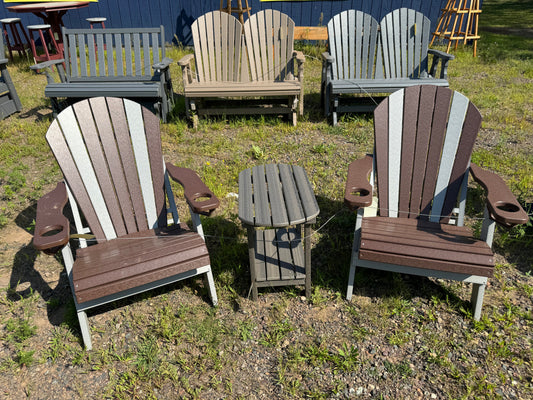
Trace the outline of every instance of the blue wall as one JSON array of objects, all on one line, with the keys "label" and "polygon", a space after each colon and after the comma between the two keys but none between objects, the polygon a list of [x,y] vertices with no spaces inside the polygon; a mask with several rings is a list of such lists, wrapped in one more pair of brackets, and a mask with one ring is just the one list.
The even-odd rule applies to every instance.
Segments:
[{"label": "blue wall", "polygon": [[[191,45],[190,26],[197,17],[205,13],[219,8],[220,0],[100,0],[96,3],[90,3],[88,7],[82,9],[69,11],[63,18],[64,25],[72,28],[89,27],[84,18],[95,16],[104,16],[108,19],[106,23],[106,27],[119,27],[158,26],[162,24],[165,28],[167,41],[178,41],[186,45]],[[364,11],[372,15],[379,21],[385,14],[394,9],[401,7],[413,8],[422,12],[431,19],[434,28],[440,15],[441,9],[445,4],[445,0],[341,0],[319,1],[285,1],[263,2],[259,0],[248,0],[253,12],[271,8],[287,14],[300,26],[311,26],[326,25],[332,16],[346,9],[356,9]],[[14,14],[4,8],[18,3],[3,3],[4,7],[0,8],[0,17],[21,17],[23,25],[42,23],[41,19],[32,14]]]}]

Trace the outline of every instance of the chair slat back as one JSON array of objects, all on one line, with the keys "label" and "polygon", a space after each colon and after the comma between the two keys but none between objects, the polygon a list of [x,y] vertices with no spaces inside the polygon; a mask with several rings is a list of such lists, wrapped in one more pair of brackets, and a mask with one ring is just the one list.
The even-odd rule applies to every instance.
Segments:
[{"label": "chair slat back", "polygon": [[375,72],[377,48],[378,23],[372,16],[361,11],[355,10],[346,10],[336,15],[329,21],[327,26],[328,32],[329,50],[334,59],[332,70],[333,75],[332,79],[371,79],[375,77]]},{"label": "chair slat back", "polygon": [[155,28],[115,29],[71,29],[63,28],[64,52],[67,71],[67,78],[71,81],[79,81],[91,77],[97,77],[103,80],[151,80],[154,73],[152,65],[159,63],[165,57],[164,34],[164,27]]},{"label": "chair slat back", "polygon": [[384,73],[384,78],[404,78],[408,77],[415,78],[426,76],[428,71],[428,50],[430,35],[430,20],[421,13],[411,9],[401,8],[393,11],[384,16],[380,23],[380,39]]},{"label": "chair slat back", "polygon": [[294,21],[286,15],[276,10],[268,9],[253,14],[244,24],[244,36],[251,81],[283,81],[294,73],[293,57],[294,43]]},{"label": "chair slat back", "polygon": [[194,45],[197,79],[200,82],[210,82],[241,81],[241,66],[242,24],[233,16],[225,12],[218,11],[214,11],[205,14],[194,21],[191,28]]},{"label": "chair slat back", "polygon": [[375,125],[375,146],[376,170],[380,215],[392,217],[421,218],[436,222],[449,217],[457,203],[459,193],[466,177],[475,140],[481,125],[481,115],[475,106],[463,95],[447,88],[430,85],[424,85],[407,88],[393,93],[376,108],[374,113]]},{"label": "chair slat back", "polygon": [[132,101],[125,99],[99,97],[80,101],[62,111],[52,123],[46,135],[47,140],[63,173],[64,177],[92,231],[98,239],[112,239],[125,234],[153,228],[166,226],[166,220],[164,171],[159,126],[159,120],[152,112]]}]

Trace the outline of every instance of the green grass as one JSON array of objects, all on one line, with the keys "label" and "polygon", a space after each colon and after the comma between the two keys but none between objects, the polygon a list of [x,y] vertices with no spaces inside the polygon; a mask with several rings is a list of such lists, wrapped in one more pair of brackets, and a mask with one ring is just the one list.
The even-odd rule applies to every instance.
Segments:
[{"label": "green grass", "polygon": [[[357,395],[359,389],[373,398],[403,398],[419,386],[425,398],[438,391],[438,398],[501,398],[500,392],[513,393],[519,398],[531,398],[531,362],[533,234],[532,224],[496,232],[497,269],[487,293],[481,322],[471,321],[468,286],[457,282],[438,281],[368,270],[357,271],[353,302],[343,301],[355,218],[342,204],[348,163],[373,150],[373,115],[341,115],[339,126],[333,127],[322,116],[319,102],[320,78],[320,46],[301,46],[305,54],[305,114],[296,127],[277,117],[246,116],[202,119],[196,131],[185,120],[183,99],[179,98],[170,122],[162,125],[163,151],[166,161],[195,169],[221,200],[221,206],[212,217],[202,217],[220,302],[217,308],[210,307],[202,280],[189,280],[90,315],[95,350],[87,352],[80,347],[80,335],[60,259],[35,253],[29,242],[11,240],[16,232],[33,232],[36,201],[62,178],[44,137],[51,120],[50,104],[42,95],[47,80],[29,72],[27,59],[8,64],[25,110],[0,122],[0,236],[0,275],[14,287],[0,291],[0,383],[15,381],[24,369],[32,372],[52,368],[93,378],[103,376],[99,386],[72,384],[79,398],[248,398],[253,395],[271,398],[327,398]],[[533,112],[532,13],[525,1],[486,1],[483,5],[477,58],[473,58],[471,47],[459,47],[449,68],[450,86],[468,96],[481,111],[484,121],[473,155],[473,161],[502,175],[522,204],[532,213],[533,191]],[[321,210],[313,234],[313,290],[310,303],[301,299],[301,288],[261,289],[258,303],[248,300],[250,290],[246,234],[237,216],[238,173],[243,169],[269,161],[301,164],[309,175]],[[482,214],[483,189],[471,187],[469,210],[475,218]],[[181,93],[181,74],[175,62],[171,72],[176,93]],[[176,61],[190,49],[170,47],[168,55]],[[26,386],[23,396],[32,396],[42,383],[35,381]],[[422,371],[429,381],[418,380]],[[183,191],[175,184],[178,198]],[[363,376],[368,382],[355,384]]]}]

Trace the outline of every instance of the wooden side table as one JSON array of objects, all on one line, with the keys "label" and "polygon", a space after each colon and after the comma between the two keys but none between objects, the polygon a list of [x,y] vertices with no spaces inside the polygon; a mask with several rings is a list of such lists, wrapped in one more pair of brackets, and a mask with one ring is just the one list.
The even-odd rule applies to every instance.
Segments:
[{"label": "wooden side table", "polygon": [[[316,199],[306,173],[302,167],[282,164],[259,165],[239,173],[239,217],[247,229],[252,287],[252,297],[255,301],[258,296],[258,287],[265,287],[295,285],[305,285],[306,298],[311,298],[311,224],[315,222],[319,209]],[[305,231],[302,244],[302,225]]]}]

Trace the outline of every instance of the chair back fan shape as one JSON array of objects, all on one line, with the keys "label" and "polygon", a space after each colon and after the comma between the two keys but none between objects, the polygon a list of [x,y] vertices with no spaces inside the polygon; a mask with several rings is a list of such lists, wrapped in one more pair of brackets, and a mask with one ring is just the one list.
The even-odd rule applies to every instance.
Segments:
[{"label": "chair back fan shape", "polygon": [[246,49],[246,53],[248,57],[248,65],[251,81],[281,81],[294,79],[294,64],[293,60],[294,42],[294,31],[295,23],[290,17],[276,10],[268,9],[256,13],[244,22],[244,34]]},{"label": "chair back fan shape", "polygon": [[236,82],[241,81],[241,66],[242,24],[233,16],[225,12],[217,11],[213,11],[203,15],[194,21],[191,28],[194,45],[195,58],[196,64],[196,79],[200,82]]},{"label": "chair back fan shape", "polygon": [[[375,163],[380,215],[388,217],[411,218],[418,218],[435,222],[446,221],[456,206],[460,192],[465,199],[469,164],[474,143],[481,124],[481,116],[477,108],[464,96],[447,88],[427,85],[412,87],[393,93],[375,109]],[[464,215],[464,201],[459,210],[460,223]]]},{"label": "chair back fan shape", "polygon": [[332,67],[332,79],[374,79],[376,70],[377,43],[378,27],[378,22],[370,15],[357,10],[348,10],[336,15],[329,21],[327,28],[328,32],[329,51],[334,59],[334,63]]},{"label": "chair back fan shape", "polygon": [[428,68],[428,46],[430,38],[430,29],[431,21],[421,13],[407,8],[401,8],[393,11],[386,15],[380,22],[380,34],[383,57],[384,73],[384,78],[417,78],[427,76]]},{"label": "chair back fan shape", "polygon": [[[155,115],[135,102],[116,98],[94,98],[87,101],[79,102],[60,113],[49,129],[46,137],[64,175],[66,181],[91,230],[99,242],[113,239],[120,236],[150,229],[166,227],[167,223],[167,214],[165,196],[165,177],[160,136],[149,132],[159,132],[159,120]],[[108,107],[113,109],[112,113],[108,112]]]}]

